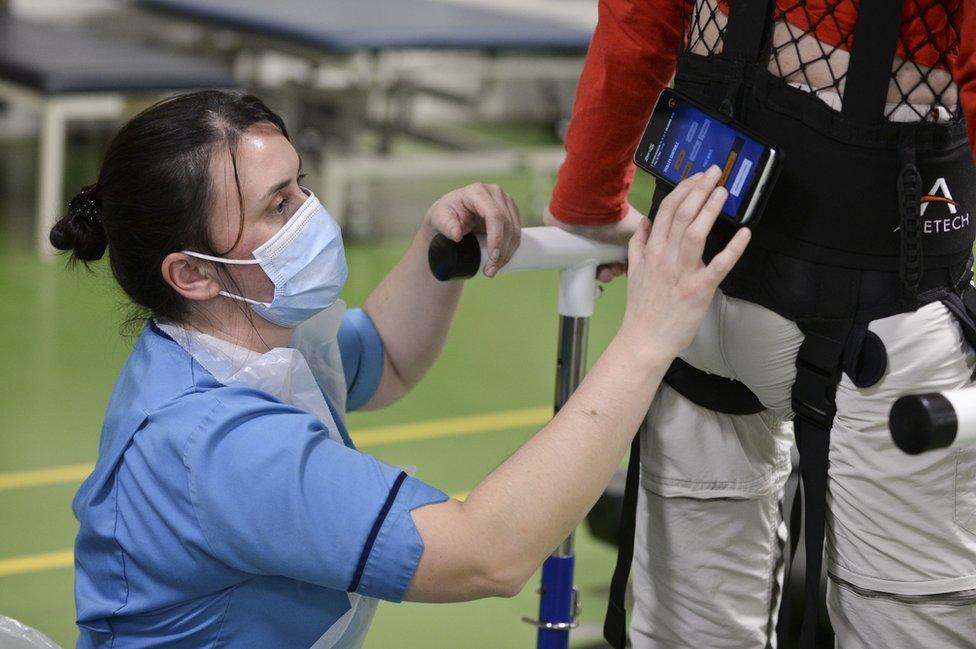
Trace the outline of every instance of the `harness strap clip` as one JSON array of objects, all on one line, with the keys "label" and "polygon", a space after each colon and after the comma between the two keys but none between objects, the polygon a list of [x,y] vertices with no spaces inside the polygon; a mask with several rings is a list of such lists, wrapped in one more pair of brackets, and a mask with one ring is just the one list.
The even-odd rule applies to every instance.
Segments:
[{"label": "harness strap clip", "polygon": [[736,108],[740,101],[740,94],[744,79],[743,63],[740,61],[734,61],[732,65],[732,69],[726,86],[726,90],[719,106],[719,110],[729,118],[735,119],[737,110]]}]

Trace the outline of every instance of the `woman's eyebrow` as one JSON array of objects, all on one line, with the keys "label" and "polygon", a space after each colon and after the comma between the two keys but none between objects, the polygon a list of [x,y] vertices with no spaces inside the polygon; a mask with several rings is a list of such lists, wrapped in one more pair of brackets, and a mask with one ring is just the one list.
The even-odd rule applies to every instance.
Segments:
[{"label": "woman's eyebrow", "polygon": [[[290,179],[286,179],[279,182],[270,188],[266,193],[261,199],[262,201],[267,199],[277,192],[285,188],[289,185],[291,181]],[[299,153],[298,157],[299,161],[299,166],[298,170],[300,174],[302,170],[302,159]]]},{"label": "woman's eyebrow", "polygon": [[270,188],[262,198],[261,201],[265,200],[270,197],[277,192],[285,188],[290,184],[291,180],[284,180],[279,182]]}]

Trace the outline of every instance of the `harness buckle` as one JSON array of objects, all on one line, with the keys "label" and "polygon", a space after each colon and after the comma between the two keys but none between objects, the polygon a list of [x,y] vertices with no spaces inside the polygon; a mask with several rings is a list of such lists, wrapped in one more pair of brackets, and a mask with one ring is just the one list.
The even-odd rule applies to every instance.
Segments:
[{"label": "harness buckle", "polygon": [[840,380],[842,347],[830,338],[808,330],[805,334],[805,340],[797,357],[796,366],[797,371],[792,392],[792,403],[795,416],[800,418],[820,429],[829,430],[836,411],[835,399],[836,387]]}]

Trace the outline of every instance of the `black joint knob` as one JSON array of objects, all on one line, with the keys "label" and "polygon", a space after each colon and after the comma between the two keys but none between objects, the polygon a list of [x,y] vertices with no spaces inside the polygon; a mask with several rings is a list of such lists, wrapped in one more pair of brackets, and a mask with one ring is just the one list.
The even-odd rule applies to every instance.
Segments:
[{"label": "black joint knob", "polygon": [[434,276],[441,281],[470,278],[477,274],[481,264],[481,255],[480,248],[477,238],[474,234],[468,234],[463,237],[460,242],[456,242],[441,234],[437,234],[430,243],[428,257],[430,268]]},{"label": "black joint knob", "polygon": [[958,422],[956,414],[951,402],[942,395],[937,393],[920,395],[910,395],[899,398],[892,407],[889,417],[889,427],[896,446],[906,453],[916,455],[928,450],[951,446],[957,434]]}]

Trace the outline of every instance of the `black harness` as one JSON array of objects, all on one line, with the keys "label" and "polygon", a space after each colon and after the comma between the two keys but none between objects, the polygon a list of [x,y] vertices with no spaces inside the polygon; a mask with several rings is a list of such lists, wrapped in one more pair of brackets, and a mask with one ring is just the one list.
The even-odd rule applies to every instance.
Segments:
[{"label": "black harness", "polygon": [[[795,435],[800,458],[806,562],[801,649],[814,648],[820,607],[830,432],[836,411],[835,394],[843,373],[860,389],[878,383],[887,368],[887,354],[880,339],[867,329],[870,322],[942,300],[961,323],[967,341],[976,348],[976,294],[972,286],[972,250],[976,226],[968,209],[976,205],[976,172],[962,119],[948,123],[889,123],[884,112],[901,23],[902,3],[889,0],[861,0],[841,110],[836,112],[811,93],[794,87],[768,71],[774,0],[732,0],[722,53],[703,56],[687,52],[678,58],[674,87],[709,106],[721,110],[774,144],[785,154],[780,177],[756,226],[748,250],[720,287],[726,295],[758,303],[795,322],[805,335],[796,360],[797,375],[792,391]],[[639,435],[632,445],[621,526],[621,540],[603,635],[614,648],[623,649],[626,642],[624,596],[632,555],[639,468]],[[758,414],[765,408],[744,384],[709,375],[677,360],[664,379],[690,401],[721,413]],[[706,260],[722,249],[736,228],[720,220],[708,240]],[[801,497],[794,498],[786,575],[798,540]],[[785,647],[789,607],[783,604],[777,631]],[[658,183],[650,212],[652,217],[669,189]]]}]

